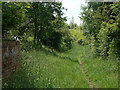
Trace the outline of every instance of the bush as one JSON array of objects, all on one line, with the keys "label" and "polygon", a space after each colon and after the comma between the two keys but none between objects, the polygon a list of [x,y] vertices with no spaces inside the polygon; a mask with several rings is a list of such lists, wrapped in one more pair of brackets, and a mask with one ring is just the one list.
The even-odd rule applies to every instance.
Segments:
[{"label": "bush", "polygon": [[91,9],[89,7],[86,7],[90,9],[88,9],[84,10],[82,14],[83,15],[82,18],[84,22],[84,24],[82,28],[85,29],[84,32],[86,36],[86,37],[91,38],[90,44],[91,42],[91,48],[94,54],[100,55],[104,57],[107,57],[113,55],[119,56],[120,54],[120,50],[119,45],[120,47],[120,29],[119,25],[120,21],[119,15],[120,16],[119,10],[120,12],[120,5],[119,5],[120,3],[104,3],[104,4],[102,3],[99,5],[98,6],[95,2],[96,8],[96,10],[93,6]]},{"label": "bush", "polygon": [[62,51],[60,52],[65,51],[71,49],[72,47],[73,40],[72,39],[69,35],[68,33],[66,36],[62,37],[61,43],[59,47],[59,51]]}]

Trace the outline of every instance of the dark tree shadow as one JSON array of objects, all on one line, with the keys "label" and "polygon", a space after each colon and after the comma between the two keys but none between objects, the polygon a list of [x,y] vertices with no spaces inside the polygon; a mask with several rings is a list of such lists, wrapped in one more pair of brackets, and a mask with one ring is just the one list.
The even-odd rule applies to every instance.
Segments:
[{"label": "dark tree shadow", "polygon": [[78,60],[75,60],[69,57],[65,56],[64,57],[57,54],[56,53],[55,51],[43,48],[39,50],[42,50],[45,54],[49,54],[57,57],[61,59],[64,59],[69,60],[73,62],[78,63]]}]

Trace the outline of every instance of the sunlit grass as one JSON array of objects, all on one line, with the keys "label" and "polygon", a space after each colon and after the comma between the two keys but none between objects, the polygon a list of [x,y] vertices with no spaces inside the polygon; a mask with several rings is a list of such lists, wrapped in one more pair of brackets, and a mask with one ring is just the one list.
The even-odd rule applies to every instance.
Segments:
[{"label": "sunlit grass", "polygon": [[70,58],[64,58],[65,55],[61,56],[57,56],[61,54],[60,53],[54,52],[50,53],[50,49],[49,51],[46,47],[46,49],[42,49],[38,51],[33,50],[28,52],[21,52],[22,59],[21,64],[22,65],[20,70],[19,70],[15,73],[14,74],[12,80],[8,82],[9,83],[5,85],[8,87],[21,88],[21,87],[28,88],[26,87],[35,88],[85,88],[83,87],[89,88],[89,86],[84,76],[81,71],[80,66],[78,62],[73,62],[74,60],[72,61],[68,59]]},{"label": "sunlit grass", "polygon": [[114,58],[104,59],[100,57],[94,57],[91,51],[89,46],[85,46],[83,49],[84,51],[85,52],[81,54],[83,54],[81,58],[81,62],[82,61],[87,74],[88,74],[90,79],[91,79],[93,84],[97,86],[99,88],[118,88],[118,61]]},{"label": "sunlit grass", "polygon": [[21,51],[21,68],[16,71],[11,78],[4,86],[4,87],[23,88],[89,88],[88,81],[86,81],[85,77],[81,70],[80,63],[79,65],[78,60],[81,60],[86,73],[87,73],[94,87],[99,88],[117,88],[118,86],[118,73],[117,68],[118,70],[117,61],[118,60],[112,60],[115,58],[113,58],[109,60],[103,60],[102,58],[98,57],[94,57],[89,48],[89,46],[81,46],[74,44],[72,49],[68,51],[62,53],[49,49],[45,47],[39,50],[30,50],[29,52],[23,51]]}]

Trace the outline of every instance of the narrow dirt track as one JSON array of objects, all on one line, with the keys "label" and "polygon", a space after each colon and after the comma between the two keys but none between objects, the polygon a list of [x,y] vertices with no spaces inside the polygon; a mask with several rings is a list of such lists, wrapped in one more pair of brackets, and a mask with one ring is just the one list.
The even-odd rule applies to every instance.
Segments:
[{"label": "narrow dirt track", "polygon": [[79,60],[77,61],[79,62],[83,75],[84,73],[85,78],[87,81],[91,89],[92,88],[96,88],[96,86],[92,84],[91,80],[90,79],[84,69],[82,62]]}]

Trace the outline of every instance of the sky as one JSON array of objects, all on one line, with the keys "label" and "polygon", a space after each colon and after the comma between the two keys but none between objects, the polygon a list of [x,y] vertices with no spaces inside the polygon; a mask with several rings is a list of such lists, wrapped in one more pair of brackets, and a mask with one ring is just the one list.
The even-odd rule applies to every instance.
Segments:
[{"label": "sky", "polygon": [[84,5],[86,5],[88,4],[84,2],[87,0],[62,0],[62,3],[63,7],[64,7],[68,10],[66,11],[64,10],[63,12],[66,14],[63,16],[67,16],[67,22],[69,25],[71,18],[72,20],[72,15],[74,18],[74,23],[78,24],[76,25],[81,25],[79,24],[83,22],[79,20],[81,19],[77,16],[80,16],[80,11],[81,13],[80,7]]}]

